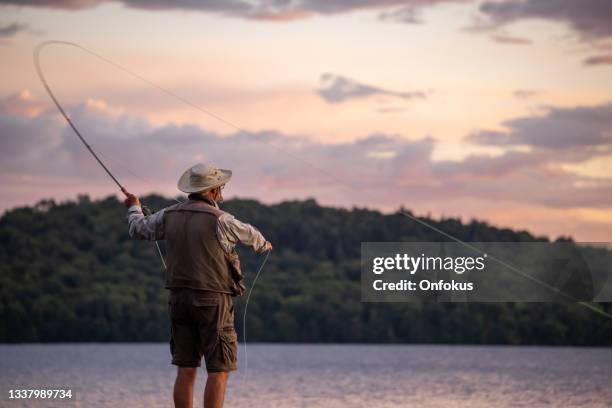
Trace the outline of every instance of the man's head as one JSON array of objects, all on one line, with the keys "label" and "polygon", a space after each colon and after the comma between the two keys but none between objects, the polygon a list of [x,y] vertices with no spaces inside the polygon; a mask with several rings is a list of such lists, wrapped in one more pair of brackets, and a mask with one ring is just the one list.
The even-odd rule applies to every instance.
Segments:
[{"label": "man's head", "polygon": [[229,170],[220,169],[212,165],[208,165],[203,163],[199,163],[185,171],[177,183],[178,189],[188,194],[197,193],[207,196],[217,202],[222,200],[221,190],[230,179],[233,173]]},{"label": "man's head", "polygon": [[194,194],[205,196],[214,201],[218,203],[223,201],[222,191],[225,186],[226,185],[220,185],[222,186],[215,187],[209,190],[204,191],[190,194],[190,197]]}]

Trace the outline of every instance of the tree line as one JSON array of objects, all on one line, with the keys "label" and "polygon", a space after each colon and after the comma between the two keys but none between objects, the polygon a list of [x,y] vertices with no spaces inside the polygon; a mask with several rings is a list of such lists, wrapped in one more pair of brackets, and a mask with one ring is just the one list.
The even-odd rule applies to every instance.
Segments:
[{"label": "tree line", "polygon": [[[235,199],[223,203],[222,208],[257,227],[275,247],[251,297],[247,319],[249,341],[282,342],[377,342],[489,344],[534,344],[612,346],[612,321],[574,303],[361,303],[360,298],[360,243],[368,241],[446,241],[443,236],[398,213],[386,214],[362,208],[342,209],[319,206],[315,200],[288,201],[268,206],[253,200]],[[7,211],[0,219],[0,342],[168,341],[167,291],[163,287],[164,273],[153,243],[130,240],[127,231],[125,207],[114,196],[94,201],[80,195],[77,200],[59,203],[47,199],[35,205]],[[463,241],[486,242],[514,242],[547,241],[528,232],[497,228],[475,219],[466,224],[455,218],[422,219]],[[263,257],[242,248],[240,252],[248,287]],[[153,209],[173,204],[170,199],[152,194],[144,199]],[[236,299],[237,332],[242,332],[244,297]],[[599,304],[607,313],[612,313],[611,304]]]}]

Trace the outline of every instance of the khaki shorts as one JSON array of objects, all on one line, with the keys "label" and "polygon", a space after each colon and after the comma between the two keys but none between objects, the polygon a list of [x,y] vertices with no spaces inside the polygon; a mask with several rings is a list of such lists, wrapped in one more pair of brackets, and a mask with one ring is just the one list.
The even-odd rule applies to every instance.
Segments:
[{"label": "khaki shorts", "polygon": [[168,305],[171,322],[171,335],[170,346],[172,357],[172,364],[183,367],[200,367],[202,358],[204,356],[207,372],[225,372],[237,370],[237,336],[234,327],[234,309],[232,299],[229,294],[189,289],[174,289],[170,291]]}]

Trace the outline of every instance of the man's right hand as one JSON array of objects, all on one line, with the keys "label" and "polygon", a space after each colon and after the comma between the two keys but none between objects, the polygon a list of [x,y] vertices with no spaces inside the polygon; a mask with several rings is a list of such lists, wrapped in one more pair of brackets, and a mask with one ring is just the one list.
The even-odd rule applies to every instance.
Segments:
[{"label": "man's right hand", "polygon": [[125,204],[127,208],[129,208],[134,205],[141,206],[141,204],[139,198],[133,194],[124,189],[122,189],[122,191],[126,197],[125,201],[124,199],[124,204]]}]

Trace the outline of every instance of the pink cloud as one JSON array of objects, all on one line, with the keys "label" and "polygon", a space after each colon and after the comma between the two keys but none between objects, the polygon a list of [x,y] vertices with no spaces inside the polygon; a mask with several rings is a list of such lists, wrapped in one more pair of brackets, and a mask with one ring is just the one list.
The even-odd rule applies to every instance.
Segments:
[{"label": "pink cloud", "polygon": [[508,35],[500,34],[496,34],[491,36],[492,40],[496,42],[505,44],[522,45],[528,45],[532,44],[532,41],[526,38]]},{"label": "pink cloud", "polygon": [[608,65],[612,64],[612,54],[608,54],[610,55],[605,55],[595,56],[587,58],[584,62],[585,65],[593,66],[598,65]]},{"label": "pink cloud", "polygon": [[4,112],[12,114],[34,117],[38,115],[44,110],[49,108],[50,104],[38,100],[27,90],[23,90],[19,92],[11,95],[0,101],[0,112]]},{"label": "pink cloud", "polygon": [[[156,127],[139,118],[127,115],[98,101],[67,107],[71,117],[110,168],[134,192],[156,191],[168,195],[177,195],[176,180],[183,170],[198,161],[209,161],[234,170],[235,176],[227,190],[228,196],[254,197],[267,201],[315,197],[323,203],[346,206],[359,205],[391,210],[403,205],[422,214],[434,208],[442,208],[446,214],[479,215],[478,203],[495,202],[501,207],[513,205],[545,207],[553,209],[592,208],[609,208],[612,188],[612,178],[585,177],[561,170],[560,164],[585,162],[598,152],[585,150],[581,144],[560,150],[536,149],[530,152],[508,151],[500,156],[472,155],[460,161],[436,161],[431,158],[437,142],[432,138],[407,139],[399,135],[372,134],[351,142],[332,144],[319,143],[307,137],[280,133],[272,130],[232,134],[223,136],[192,125],[169,125]],[[0,173],[2,177],[0,195],[7,198],[0,205],[4,208],[49,196],[68,196],[91,191],[97,194],[116,192],[116,188],[54,111],[41,111],[31,118],[24,110],[4,110],[0,115]],[[588,120],[602,107],[593,107],[593,112],[571,112],[570,117]],[[537,127],[532,123],[520,132],[535,132]],[[9,107],[9,96],[1,103]]]}]

